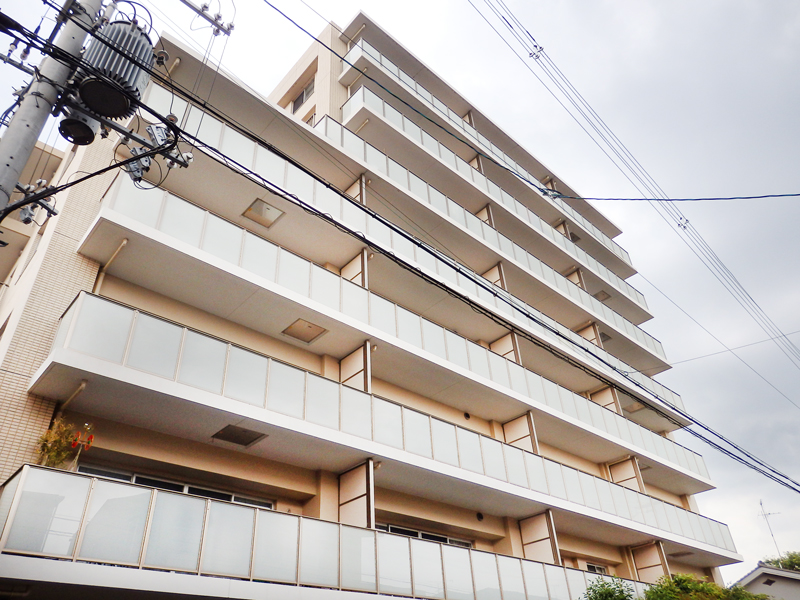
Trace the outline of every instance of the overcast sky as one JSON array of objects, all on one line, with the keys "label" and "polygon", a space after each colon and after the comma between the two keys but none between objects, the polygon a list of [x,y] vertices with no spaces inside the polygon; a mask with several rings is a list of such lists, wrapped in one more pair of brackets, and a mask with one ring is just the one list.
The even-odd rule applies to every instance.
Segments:
[{"label": "overcast sky", "polygon": [[[800,193],[800,5],[795,0],[762,2],[754,0],[663,1],[505,0],[507,4],[561,70],[671,198]],[[638,193],[477,14],[468,1],[305,0],[320,13],[343,27],[361,8],[582,195],[589,197],[637,197]],[[681,394],[690,413],[786,474],[800,480],[800,411],[728,352],[696,358],[725,350],[639,275],[629,282],[645,294],[655,319],[642,327],[662,341],[674,368],[656,378]],[[625,232],[616,239],[628,251],[641,274],[730,348],[753,344],[736,352],[799,406],[800,373],[772,342],[756,343],[768,338],[647,203],[599,202],[598,206]],[[753,297],[795,344],[800,340],[800,235],[800,198],[681,204],[681,210]],[[722,569],[727,583],[735,581],[776,550],[758,506],[762,498],[780,550],[800,550],[800,497],[683,434],[680,441],[703,454],[718,489],[697,496],[702,514],[728,523],[744,563]],[[236,28],[225,49],[223,65],[260,92],[269,93],[311,40],[259,0],[242,0],[229,0],[219,0],[224,22],[234,20]],[[165,27],[197,48],[206,49],[211,36],[178,0],[142,1],[152,9],[160,30]],[[272,1],[315,34],[325,22],[299,0]],[[5,9],[11,16],[35,27],[43,5],[19,0]],[[19,79],[4,65],[0,69],[3,94]],[[213,51],[218,56],[226,42],[223,35],[214,40]],[[486,12],[483,0],[472,1]]]}]

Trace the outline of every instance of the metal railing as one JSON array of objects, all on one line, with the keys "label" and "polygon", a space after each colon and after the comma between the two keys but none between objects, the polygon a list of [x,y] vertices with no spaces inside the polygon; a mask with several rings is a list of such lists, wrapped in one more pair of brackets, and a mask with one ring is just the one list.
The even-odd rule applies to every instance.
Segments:
[{"label": "metal railing", "polygon": [[471,138],[471,142],[481,146],[499,162],[518,174],[529,188],[579,225],[610,251],[628,265],[632,266],[629,253],[582,215],[560,198],[542,195],[530,182],[536,182],[536,178],[503,152],[456,113],[364,40],[358,40],[345,57],[344,72],[351,68],[349,64],[354,64],[362,53],[378,64],[402,85],[413,93],[427,106],[433,109],[451,125]]},{"label": "metal railing", "polygon": [[[25,465],[5,483],[0,496],[0,552],[221,577],[438,600],[580,600],[590,582],[607,576],[486,552],[325,521],[180,494],[68,472]],[[625,581],[641,598],[648,585],[639,582]]]},{"label": "metal railing", "polygon": [[[289,289],[370,325],[521,395],[646,450],[708,479],[708,472],[700,455],[637,424],[475,343],[318,266],[280,247],[163,190],[142,191],[123,178],[109,200],[113,209]],[[385,242],[403,255],[415,255],[413,246],[402,244],[404,238],[392,236],[386,231]],[[439,271],[446,280],[456,282],[467,290],[469,283],[455,273],[444,271],[441,263]],[[315,203],[326,211],[335,208],[322,202],[317,195]],[[491,300],[473,285],[471,290],[472,295]],[[370,226],[367,231],[379,237],[375,227]],[[586,344],[592,343],[573,333]]]},{"label": "metal railing", "polygon": [[[616,289],[643,308],[648,308],[643,294],[623,279],[536,215],[515,198],[414,123],[369,89],[362,86],[343,104],[343,122],[347,122],[352,114],[358,110],[359,105],[365,106],[385,119],[416,142],[420,146],[438,157],[446,164],[476,186],[499,205],[534,230],[563,250],[586,269],[590,270]],[[528,253],[528,260],[539,260]]]},{"label": "metal railing", "polygon": [[[678,394],[499,287],[491,285],[491,292],[474,284],[475,280],[486,281],[468,268],[429,247],[424,250],[405,237],[397,234],[378,219],[357,208],[353,201],[346,200],[288,162],[251,141],[195,107],[189,107],[158,86],[151,86],[148,104],[175,114],[189,131],[198,131],[197,136],[212,147],[220,146],[224,153],[271,182],[281,187],[352,230],[365,233],[372,242],[393,251],[418,268],[431,271],[459,291],[479,300],[547,342],[561,348],[577,345],[589,351],[580,358],[591,362],[594,367],[615,380],[623,373],[642,389],[635,392],[643,394],[651,393],[655,402],[685,408]],[[145,214],[138,213],[129,215],[152,226],[161,217],[154,204]],[[498,236],[499,249],[511,248],[511,253],[518,253],[518,249],[504,236]],[[352,139],[360,141],[362,153],[364,142],[345,129],[343,146],[348,149]],[[325,118],[317,122],[316,129],[326,128],[329,122],[341,128],[333,119]],[[607,318],[613,321],[613,311],[598,301],[599,308]],[[599,356],[599,360],[590,359],[589,355]],[[436,198],[431,198],[430,203],[438,202]],[[651,337],[652,343],[661,344]],[[533,319],[525,314],[535,315]]]},{"label": "metal railing", "polygon": [[735,548],[725,525],[649,496],[591,475],[379,397],[371,395],[205,334],[108,300],[82,293],[66,312],[57,332],[55,344],[108,361],[175,381],[222,396],[396,448],[440,462],[682,536],[734,552]]}]

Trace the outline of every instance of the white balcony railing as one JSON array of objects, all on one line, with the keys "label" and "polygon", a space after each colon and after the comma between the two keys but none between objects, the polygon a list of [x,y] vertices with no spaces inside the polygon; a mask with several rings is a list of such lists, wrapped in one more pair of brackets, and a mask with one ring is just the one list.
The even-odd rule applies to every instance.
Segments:
[{"label": "white balcony railing", "polygon": [[[362,105],[382,116],[397,128],[474,184],[512,214],[558,246],[586,269],[594,273],[638,305],[646,310],[647,304],[643,294],[555,229],[536,215],[515,198],[454,153],[366,87],[361,87],[343,104],[343,122],[347,122],[352,114]],[[540,260],[527,252],[528,262]],[[440,203],[436,207],[446,214],[446,208]],[[512,256],[519,255],[515,251]],[[522,263],[527,264],[523,258]]]},{"label": "white balcony railing", "polygon": [[535,177],[514,161],[457,114],[364,40],[359,40],[345,56],[344,67],[345,72],[356,62],[362,53],[380,66],[405,88],[413,93],[426,106],[431,108],[460,132],[466,133],[472,143],[477,143],[500,163],[517,173],[536,194],[555,207],[589,233],[599,242],[631,267],[630,255],[621,247],[586,218],[558,197],[544,196],[529,183],[537,181]]},{"label": "white balcony railing", "polygon": [[[1,552],[6,553],[249,580],[436,600],[580,600],[590,582],[607,576],[367,529],[101,479],[80,474],[25,465],[5,483],[0,496]],[[640,598],[648,585],[628,580]]]},{"label": "white balcony railing", "polygon": [[[475,343],[322,268],[272,243],[160,189],[144,191],[135,188],[129,180],[123,178],[110,204],[113,209],[214,255],[374,327],[525,397],[529,403],[544,405],[655,455],[705,478],[710,476],[700,455],[519,365]],[[414,255],[414,246],[401,244],[404,239],[390,236],[387,229],[385,236],[375,235],[404,255]],[[323,211],[339,214],[334,206],[327,204],[318,195],[317,203]],[[444,273],[445,280],[460,282],[465,289],[469,283],[452,271],[452,277]],[[372,221],[368,231],[377,233]],[[472,294],[478,296],[473,284]]]},{"label": "white balcony railing", "polygon": [[63,347],[255,406],[373,441],[521,487],[545,494],[733,552],[736,548],[725,525],[670,504],[441,420],[426,414],[360,391],[157,317],[83,292],[66,312],[57,332],[55,346]]},{"label": "white balcony railing", "polygon": [[[433,273],[463,294],[478,298],[505,318],[509,318],[548,343],[575,353],[571,345],[587,350],[588,354],[578,353],[579,359],[588,362],[606,376],[630,389],[633,395],[642,394],[658,403],[684,408],[682,400],[678,394],[499,287],[493,286],[491,293],[473,283],[478,280],[485,283],[485,279],[449,257],[420,242],[411,242],[407,236],[399,235],[383,222],[357,207],[355,201],[346,200],[320,184],[295,166],[251,141],[195,107],[190,107],[185,118],[185,127],[198,132],[198,137],[211,147],[220,147],[224,153],[261,176],[354,231],[363,232],[376,244],[391,250],[416,267]],[[155,86],[150,89],[149,104],[165,114],[171,111],[181,119],[187,109],[160,87]],[[344,148],[364,153],[365,142],[330,119],[324,118],[314,127],[320,129],[332,124],[342,130]],[[160,217],[151,210],[144,213],[135,209],[130,216],[151,225]],[[511,248],[512,255],[522,249],[512,244],[506,237],[499,234],[496,247],[500,249]],[[615,312],[598,301],[599,307],[606,319],[613,322]],[[659,342],[651,337],[642,338],[641,343],[647,345],[648,338],[655,347],[650,349],[658,354]],[[636,337],[636,329],[628,322],[630,336]],[[623,329],[626,321],[617,316]],[[438,200],[432,197],[428,201],[433,204]],[[600,356],[599,360],[591,359],[591,355]],[[565,283],[562,291],[570,292]],[[620,378],[620,373],[626,373],[626,378]]]}]

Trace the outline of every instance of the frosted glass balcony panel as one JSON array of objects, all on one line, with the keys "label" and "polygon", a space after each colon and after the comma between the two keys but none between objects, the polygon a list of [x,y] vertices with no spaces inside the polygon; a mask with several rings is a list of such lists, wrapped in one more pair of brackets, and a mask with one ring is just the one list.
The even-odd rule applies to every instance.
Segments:
[{"label": "frosted glass balcony panel", "polygon": [[278,186],[283,187],[284,185],[287,162],[282,158],[264,147],[258,146],[256,150],[256,157],[254,171],[270,182]]},{"label": "frosted glass balcony panel", "polygon": [[372,429],[371,396],[343,385],[341,389],[342,395],[342,404],[341,429],[343,432],[352,434],[363,438],[372,439]]},{"label": "frosted glass balcony panel", "polygon": [[253,273],[270,281],[274,282],[276,275],[278,247],[275,245],[261,238],[250,233],[246,232],[244,241],[243,254],[241,264],[243,268]]},{"label": "frosted glass balcony panel", "polygon": [[205,226],[202,245],[202,249],[222,259],[235,265],[239,265],[242,242],[243,230],[236,226],[212,214],[208,214]]},{"label": "frosted glass balcony panel", "polygon": [[475,597],[472,577],[470,557],[470,551],[463,548],[459,548],[447,545],[442,545],[442,554],[444,563],[446,596],[447,600],[474,600]]},{"label": "frosted glass balcony panel", "polygon": [[503,452],[503,445],[498,441],[484,436],[480,436],[484,463],[485,472],[488,476],[505,481],[507,480]]},{"label": "frosted glass balcony panel", "polygon": [[121,364],[123,359],[129,337],[134,313],[130,309],[84,294],[80,300],[81,306],[69,344],[70,348],[99,358]]},{"label": "frosted glass balcony panel", "polygon": [[308,204],[312,204],[313,200],[314,183],[314,179],[305,172],[292,164],[288,162],[287,167],[286,185],[287,189],[302,201]]},{"label": "frosted glass balcony panel", "polygon": [[360,286],[345,280],[341,280],[342,290],[342,312],[349,316],[357,319],[363,322],[368,322],[369,308],[369,292]]},{"label": "frosted glass balcony panel", "polygon": [[640,500],[648,497],[646,497],[634,491],[623,487],[631,517],[635,521],[641,523],[645,522]]},{"label": "frosted glass balcony panel", "polygon": [[405,449],[410,452],[427,457],[432,457],[430,418],[426,415],[408,409],[404,407],[403,414]]},{"label": "frosted glass balcony panel", "polygon": [[585,504],[580,483],[578,471],[569,467],[563,466],[562,470],[568,499],[573,502],[583,505]]},{"label": "frosted glass balcony panel", "polygon": [[126,216],[130,217],[143,224],[153,228],[157,226],[163,203],[166,194],[164,190],[159,188],[140,189],[134,186],[133,181],[126,177],[121,180],[113,206],[115,210]]},{"label": "frosted glass balcony panel", "polygon": [[267,358],[232,345],[229,352],[226,374],[224,396],[256,406],[263,407],[265,402],[268,362]]},{"label": "frosted glass balcony panel", "polygon": [[616,510],[616,514],[627,519],[631,519],[632,517],[625,493],[626,489],[614,484],[610,485],[612,498],[613,498]]},{"label": "frosted glass balcony panel", "polygon": [[342,132],[344,148],[353,154],[361,160],[365,160],[365,142],[348,130],[343,128]]},{"label": "frosted glass balcony panel", "polygon": [[550,600],[570,600],[570,597],[564,568],[550,565],[544,565],[545,572],[549,591],[549,596]]},{"label": "frosted glass balcony panel", "polygon": [[52,347],[54,349],[63,347],[67,337],[71,323],[76,314],[77,310],[78,310],[75,302],[73,302],[61,318],[58,325]]},{"label": "frosted glass balcony panel", "polygon": [[495,353],[490,351],[488,354],[489,362],[491,370],[491,379],[496,383],[505,387],[511,387],[509,378],[508,365],[509,361]]},{"label": "frosted glass balcony panel", "polygon": [[303,519],[301,525],[300,558],[300,583],[329,587],[339,587],[339,524]]},{"label": "frosted glass balcony panel", "polygon": [[302,258],[280,248],[278,264],[278,283],[291,290],[307,297],[309,296],[310,273],[311,263]]},{"label": "frosted glass balcony panel", "polygon": [[314,204],[322,214],[326,214],[338,219],[342,219],[342,206],[343,200],[339,194],[327,187],[317,183],[315,194]]},{"label": "frosted glass balcony panel", "polygon": [[547,481],[550,494],[559,498],[567,499],[566,489],[562,472],[562,466],[558,463],[545,459],[543,459]]},{"label": "frosted glass balcony panel", "polygon": [[338,311],[340,308],[340,296],[341,278],[326,269],[312,264],[311,271],[311,299],[331,308]]},{"label": "frosted glass balcony panel", "polygon": [[226,126],[224,127],[221,145],[221,151],[233,160],[248,168],[252,167],[254,161],[255,143],[240,133]]},{"label": "frosted glass balcony panel", "polygon": [[150,86],[147,96],[147,104],[154,110],[163,115],[174,114],[180,119],[184,114],[188,105],[186,101],[165,88],[154,84]]},{"label": "frosted glass balcony panel", "polygon": [[550,597],[548,592],[547,585],[542,564],[525,560],[522,563],[522,567],[526,589],[527,600],[549,600]]},{"label": "frosted glass balcony panel", "polygon": [[257,534],[254,548],[253,569],[253,579],[272,581],[297,582],[297,567],[299,518],[281,513],[259,510],[257,518]]},{"label": "frosted glass balcony panel", "polygon": [[457,435],[460,459],[461,467],[474,472],[483,473],[483,465],[479,435],[470,431],[461,428],[457,428]]},{"label": "frosted glass balcony panel", "polygon": [[227,351],[227,344],[193,331],[187,330],[185,334],[178,378],[179,382],[217,394],[221,394]]},{"label": "frosted glass balcony panel", "polygon": [[373,531],[343,526],[341,530],[341,585],[343,589],[376,592],[376,545],[375,532]]},{"label": "frosted glass balcony panel", "polygon": [[595,482],[596,478],[583,472],[578,472],[583,497],[585,505],[596,510],[602,510]]},{"label": "frosted glass balcony panel", "polygon": [[302,419],[304,414],[305,372],[276,361],[272,360],[270,366],[267,399],[267,407],[271,410]]},{"label": "frosted glass balcony panel", "polygon": [[6,550],[41,553],[58,556],[70,556],[73,552],[80,522],[84,509],[90,485],[89,479],[58,472],[30,469],[27,474],[16,511],[5,546]]},{"label": "frosted glass balcony panel", "polygon": [[[427,201],[428,197],[427,183],[423,180],[412,173],[409,173],[409,188],[412,193],[426,201]],[[405,122],[407,125],[411,124],[410,120]]]},{"label": "frosted glass balcony panel", "polygon": [[409,189],[408,171],[401,165],[395,161],[389,158],[388,161],[388,177],[404,189]]},{"label": "frosted glass balcony panel", "polygon": [[133,486],[98,480],[95,484],[86,517],[86,523],[78,556],[87,559],[119,563],[136,564],[139,560],[151,496],[151,490]]},{"label": "frosted glass balcony panel", "polygon": [[387,156],[373,146],[367,143],[366,145],[366,161],[368,165],[374,168],[378,173],[387,174]]},{"label": "frosted glass balcony panel", "polygon": [[412,538],[411,543],[412,567],[413,571],[413,593],[415,597],[427,598],[435,600],[441,600],[445,599],[444,590],[443,567],[440,544]]},{"label": "frosted glass balcony panel", "polygon": [[570,593],[572,598],[580,598],[584,597],[587,585],[584,572],[573,569],[565,569]]},{"label": "frosted glass balcony panel", "polygon": [[21,473],[18,473],[6,482],[0,491],[0,536],[2,536],[11,507],[14,498],[22,477]]},{"label": "frosted glass balcony panel", "polygon": [[199,246],[206,214],[205,211],[183,200],[168,194],[164,208],[159,229],[166,234],[176,238],[194,247]]},{"label": "frosted glass balcony panel", "polygon": [[490,378],[488,358],[486,349],[472,342],[467,341],[467,346],[471,370],[475,373],[490,380]]},{"label": "frosted glass balcony panel", "polygon": [[330,380],[308,373],[307,378],[306,407],[306,420],[335,430],[339,430],[339,403],[340,385]]},{"label": "frosted glass balcony panel", "polygon": [[401,407],[395,404],[382,400],[378,398],[374,398],[373,409],[374,407],[374,438],[377,442],[401,449],[403,448],[403,423]]},{"label": "frosted glass balcony panel", "polygon": [[423,318],[422,321],[423,349],[447,361],[447,352],[445,340],[445,332],[443,328]]},{"label": "frosted glass balcony panel", "polygon": [[392,232],[392,243],[391,245],[397,254],[408,259],[413,262],[415,254],[415,243],[407,237],[396,232]]},{"label": "frosted glass balcony panel", "polygon": [[529,392],[526,380],[525,369],[521,366],[511,361],[508,361],[508,366],[510,378],[510,387],[516,392],[525,396],[529,396]]},{"label": "frosted glass balcony panel", "polygon": [[487,553],[471,551],[473,576],[476,595],[476,600],[502,600],[496,560],[496,555]]},{"label": "frosted glass balcony panel", "polygon": [[539,456],[526,452],[524,456],[529,483],[531,489],[542,493],[549,494],[543,459]]},{"label": "frosted glass balcony panel", "polygon": [[375,327],[393,336],[397,335],[396,324],[395,305],[381,297],[371,294],[369,303],[370,305],[370,324]]},{"label": "frosted glass balcony panel", "polygon": [[523,579],[520,559],[497,555],[497,561],[502,591],[503,600],[526,600],[525,587]]},{"label": "frosted glass balcony panel", "polygon": [[250,508],[211,501],[208,516],[208,521],[204,534],[204,546],[201,567],[201,572],[238,577],[249,577],[250,569],[251,548],[253,537],[255,510]]},{"label": "frosted glass balcony panel", "polygon": [[421,320],[419,316],[403,308],[398,306],[397,311],[398,335],[399,338],[413,345],[418,348],[422,348]]},{"label": "frosted glass balcony panel", "polygon": [[127,361],[127,366],[171,379],[174,379],[183,332],[182,328],[162,320],[139,313],[136,318],[133,335]]},{"label": "frosted glass balcony panel", "polygon": [[509,482],[519,486],[527,488],[528,484],[523,451],[506,444],[503,448],[507,473]]},{"label": "frosted glass balcony panel", "polygon": [[376,534],[378,538],[378,556],[379,594],[394,594],[410,596],[412,592],[411,581],[411,571],[409,539],[404,537],[380,533]]},{"label": "frosted glass balcony panel", "polygon": [[447,214],[448,204],[448,200],[446,196],[439,191],[434,188],[429,186],[428,189],[429,197],[431,205],[437,210],[442,213]]},{"label": "frosted glass balcony panel", "polygon": [[207,114],[197,107],[192,106],[189,110],[183,129],[188,133],[198,138],[213,147],[217,147],[219,143],[223,128],[223,124],[221,122]]},{"label": "frosted glass balcony panel", "polygon": [[145,557],[144,564],[148,566],[174,570],[193,571],[197,570],[204,517],[206,506],[205,500],[188,496],[157,491]]},{"label": "frosted glass balcony panel", "polygon": [[456,439],[456,427],[450,424],[436,419],[431,420],[433,443],[433,448],[434,458],[439,461],[455,466],[459,465],[457,440]]}]

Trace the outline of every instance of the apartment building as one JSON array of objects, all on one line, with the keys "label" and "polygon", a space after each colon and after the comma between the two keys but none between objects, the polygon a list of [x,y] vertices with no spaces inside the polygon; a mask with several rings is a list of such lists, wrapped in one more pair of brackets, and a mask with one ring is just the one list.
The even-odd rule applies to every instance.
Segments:
[{"label": "apartment building", "polygon": [[[621,231],[589,203],[548,193],[578,194],[362,12],[342,30],[329,25],[267,99],[263,98],[170,37],[161,39],[172,80],[210,103],[206,110],[159,85],[150,85],[144,102],[198,138],[189,169],[152,169],[139,185],[121,170],[100,176],[58,197],[59,214],[34,231],[8,268],[0,308],[0,394],[3,416],[0,593],[30,597],[319,598],[373,594],[449,600],[577,600],[596,577],[626,578],[638,594],[660,577],[681,571],[720,581],[717,568],[740,560],[726,525],[699,514],[693,495],[714,488],[701,456],[675,442],[672,433],[686,424],[680,396],[651,378],[669,367],[662,346],[638,326],[652,317],[642,294],[626,281],[635,271],[628,253],[614,240]],[[35,442],[58,414],[78,429],[91,422],[95,439],[69,470],[36,466]],[[126,155],[114,136],[68,151],[54,177],[62,181]]]}]

